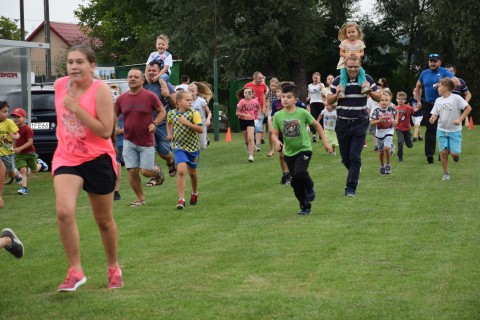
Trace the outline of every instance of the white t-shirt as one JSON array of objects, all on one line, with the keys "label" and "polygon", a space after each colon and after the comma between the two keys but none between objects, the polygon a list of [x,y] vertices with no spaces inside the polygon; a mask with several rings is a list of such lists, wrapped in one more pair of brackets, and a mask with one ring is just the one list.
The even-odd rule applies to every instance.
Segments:
[{"label": "white t-shirt", "polygon": [[441,97],[437,98],[433,108],[431,114],[439,116],[438,121],[438,126],[437,128],[446,132],[456,132],[462,130],[462,124],[456,125],[452,122],[459,117],[462,113],[465,108],[468,104],[461,96],[455,94],[451,94],[448,98]]},{"label": "white t-shirt", "polygon": [[323,117],[323,127],[324,129],[335,130],[336,121],[337,117],[337,113],[335,109],[334,109],[330,112],[326,108],[322,110],[321,113]]},{"label": "white t-shirt", "polygon": [[164,61],[164,65],[167,65],[168,67],[167,73],[171,74],[171,68],[173,65],[173,57],[171,53],[167,51],[166,51],[162,54],[157,53],[159,52],[152,52],[149,57],[146,63],[146,65],[155,60],[159,59]]},{"label": "white t-shirt", "polygon": [[200,97],[196,97],[198,98],[193,102],[192,106],[193,110],[198,112],[200,114],[203,124],[205,124],[206,118],[206,112],[204,108],[207,105],[206,100]]},{"label": "white t-shirt", "polygon": [[310,94],[310,103],[321,102],[323,102],[321,96],[321,91],[324,87],[325,86],[321,83],[315,84],[312,83],[308,85],[308,91]]}]

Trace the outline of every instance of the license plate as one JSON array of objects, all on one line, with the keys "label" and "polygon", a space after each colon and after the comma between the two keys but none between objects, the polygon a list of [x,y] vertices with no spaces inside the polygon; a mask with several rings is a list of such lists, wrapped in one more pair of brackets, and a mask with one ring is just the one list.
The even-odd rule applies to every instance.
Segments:
[{"label": "license plate", "polygon": [[34,130],[46,130],[50,129],[50,125],[49,122],[33,122],[35,123],[31,123],[31,128]]}]

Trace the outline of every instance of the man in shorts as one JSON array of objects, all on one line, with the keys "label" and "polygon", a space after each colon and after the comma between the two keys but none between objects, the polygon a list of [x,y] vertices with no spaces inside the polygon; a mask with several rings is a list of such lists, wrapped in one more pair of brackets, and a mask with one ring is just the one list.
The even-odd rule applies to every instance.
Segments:
[{"label": "man in shorts", "polygon": [[[155,164],[154,134],[158,125],[166,117],[166,111],[159,99],[155,94],[143,88],[144,79],[142,70],[134,68],[129,71],[128,76],[129,91],[121,95],[117,100],[115,106],[117,117],[122,113],[124,117],[124,134],[123,157],[125,162],[125,166],[128,171],[130,185],[138,198],[130,204],[133,207],[146,205],[146,203],[141,184],[140,171],[144,177],[154,177],[153,181],[154,185],[160,185],[164,179],[158,164]],[[158,112],[157,116],[153,119],[154,111]]]}]

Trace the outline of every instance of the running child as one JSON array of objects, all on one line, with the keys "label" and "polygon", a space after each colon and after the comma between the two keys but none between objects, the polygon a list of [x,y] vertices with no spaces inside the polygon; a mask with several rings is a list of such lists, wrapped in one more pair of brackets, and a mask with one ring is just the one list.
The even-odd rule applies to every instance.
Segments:
[{"label": "running child", "polygon": [[16,153],[15,158],[15,166],[22,176],[22,187],[16,192],[21,195],[28,195],[27,180],[27,174],[29,170],[33,173],[41,171],[48,171],[48,166],[45,162],[38,158],[37,154],[35,152],[35,148],[33,144],[33,140],[34,134],[32,129],[25,123],[26,119],[26,113],[24,109],[20,108],[15,108],[12,113],[11,116],[19,129],[19,137],[15,142],[14,152]]},{"label": "running child", "polygon": [[6,170],[10,178],[14,178],[15,182],[18,184],[22,184],[22,177],[19,171],[15,167],[15,161],[14,140],[16,140],[20,137],[19,130],[17,126],[13,121],[14,120],[8,118],[8,113],[9,107],[6,101],[0,101],[0,158],[3,162],[5,164]]},{"label": "running child", "polygon": [[420,109],[418,108],[414,109],[411,105],[406,104],[407,98],[407,94],[402,91],[397,93],[396,99],[398,104],[395,108],[398,114],[398,123],[396,127],[396,131],[398,143],[398,147],[397,154],[399,162],[403,162],[403,146],[405,143],[408,148],[413,148],[413,142],[412,138],[411,129],[410,119],[413,114]]},{"label": "running child", "polygon": [[398,115],[394,107],[391,106],[391,101],[392,97],[390,91],[383,91],[379,103],[380,107],[373,110],[371,114],[371,124],[376,126],[376,135],[379,152],[379,158],[381,166],[380,171],[380,175],[391,174],[391,150],[393,145],[394,125],[397,125],[398,121]]},{"label": "running child", "polygon": [[462,135],[462,123],[471,111],[471,106],[460,96],[452,93],[455,87],[453,81],[449,78],[444,78],[439,81],[438,92],[440,97],[436,99],[429,121],[432,125],[438,119],[437,137],[443,171],[444,172],[442,180],[450,180],[450,175],[448,167],[448,155],[450,154],[455,162],[459,161],[461,151]]},{"label": "running child", "polygon": [[254,160],[253,154],[255,149],[254,137],[255,125],[255,120],[260,118],[261,106],[257,98],[254,98],[254,93],[252,88],[246,87],[247,88],[240,89],[237,93],[237,97],[241,99],[237,105],[236,116],[239,118],[240,128],[244,137],[246,147],[249,155],[248,160],[249,162],[253,162]]},{"label": "running child", "polygon": [[[308,125],[313,125],[319,134],[325,149],[329,152],[333,151],[326,138],[321,125],[313,117],[309,112],[296,106],[295,104],[298,97],[298,88],[294,85],[287,85],[282,88],[281,101],[284,108],[275,114],[273,120],[272,138],[276,146],[277,151],[284,149],[285,159],[292,177],[291,186],[293,187],[295,195],[300,205],[299,215],[309,215],[311,212],[311,203],[315,198],[314,183],[308,172],[308,167],[312,154],[311,140],[306,129]],[[283,144],[279,139],[280,131],[283,137]]]},{"label": "running child", "polygon": [[198,178],[196,169],[198,165],[200,156],[199,135],[206,129],[203,127],[201,118],[198,112],[194,111],[192,107],[193,101],[191,93],[181,90],[177,92],[176,99],[177,109],[171,109],[167,115],[167,139],[173,140],[174,155],[177,166],[177,187],[179,199],[176,208],[181,209],[185,209],[185,182],[187,171],[191,181],[192,189],[190,200],[190,206],[196,206],[198,199]]},{"label": "running child", "polygon": [[198,91],[200,86],[205,84],[194,82],[188,85],[188,90],[192,96],[193,102],[192,106],[193,110],[199,113],[201,117],[204,128],[203,133],[199,134],[200,148],[202,150],[206,149],[208,144],[207,129],[211,122],[211,118],[212,114],[208,106],[208,102],[203,97],[199,96]]}]

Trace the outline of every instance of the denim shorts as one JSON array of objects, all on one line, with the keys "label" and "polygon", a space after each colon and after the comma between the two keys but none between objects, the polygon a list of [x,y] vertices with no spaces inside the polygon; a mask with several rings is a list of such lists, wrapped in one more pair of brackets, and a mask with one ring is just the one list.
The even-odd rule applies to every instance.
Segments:
[{"label": "denim shorts", "polygon": [[15,154],[11,153],[13,154],[8,155],[0,156],[0,158],[3,162],[6,168],[6,171],[7,173],[16,171],[15,170]]},{"label": "denim shorts", "polygon": [[153,170],[155,158],[155,149],[153,146],[149,147],[138,146],[128,140],[124,139],[123,153],[122,153],[124,160],[126,169],[135,168],[140,168],[148,170]]},{"label": "denim shorts", "polygon": [[263,124],[264,116],[262,112],[260,115],[260,119],[258,119],[254,121],[255,125],[255,133],[263,133]]},{"label": "denim shorts", "polygon": [[461,152],[462,136],[462,131],[450,132],[446,132],[442,130],[437,130],[437,134],[439,150],[440,152],[446,149],[455,154],[460,154]]},{"label": "denim shorts", "polygon": [[160,155],[166,155],[170,154],[171,150],[171,145],[170,141],[167,140],[167,132],[166,125],[165,123],[163,124],[158,126],[155,132],[155,147],[157,151]]}]

